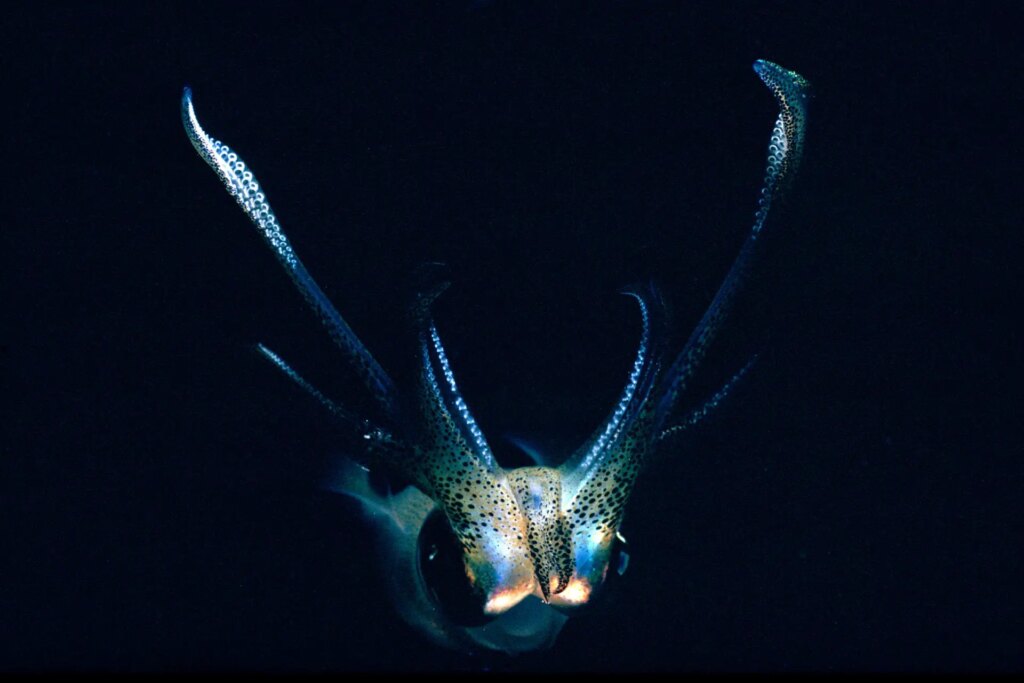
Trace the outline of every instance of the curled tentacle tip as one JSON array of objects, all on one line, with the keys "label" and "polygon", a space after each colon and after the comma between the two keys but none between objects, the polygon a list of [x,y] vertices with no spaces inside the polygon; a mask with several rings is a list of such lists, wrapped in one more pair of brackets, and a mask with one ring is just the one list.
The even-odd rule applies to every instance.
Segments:
[{"label": "curled tentacle tip", "polygon": [[774,84],[783,85],[791,95],[799,94],[805,97],[809,94],[810,86],[809,81],[795,71],[785,68],[776,63],[763,59],[757,59],[753,65],[753,69],[769,87]]},{"label": "curled tentacle tip", "polygon": [[636,299],[641,299],[640,292],[633,288],[628,287],[619,290],[618,293],[619,295]]},{"label": "curled tentacle tip", "polygon": [[423,262],[416,267],[412,275],[412,284],[419,299],[431,296],[436,297],[450,286],[449,273],[449,267],[447,263],[438,261]]},{"label": "curled tentacle tip", "polygon": [[433,284],[427,289],[424,290],[420,295],[422,299],[428,302],[432,302],[441,296],[444,292],[448,290],[452,284],[450,280],[442,280]]},{"label": "curled tentacle tip", "polygon": [[636,297],[639,293],[643,285],[634,282],[620,288],[617,293],[620,295],[625,296]]},{"label": "curled tentacle tip", "polygon": [[635,298],[646,295],[659,295],[658,288],[653,278],[649,280],[634,282],[618,290],[618,294]]},{"label": "curled tentacle tip", "polygon": [[784,72],[788,70],[773,62],[765,59],[756,59],[753,65],[755,72],[761,75],[774,71],[777,72],[781,71]]},{"label": "curled tentacle tip", "polygon": [[450,281],[445,280],[433,283],[428,287],[419,290],[415,296],[415,302],[412,308],[414,319],[422,323],[430,323],[431,308],[434,303],[451,285]]}]

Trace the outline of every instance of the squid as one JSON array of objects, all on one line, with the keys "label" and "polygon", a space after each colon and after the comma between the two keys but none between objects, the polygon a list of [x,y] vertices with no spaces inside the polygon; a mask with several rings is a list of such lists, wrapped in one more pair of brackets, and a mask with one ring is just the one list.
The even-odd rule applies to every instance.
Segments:
[{"label": "squid", "polygon": [[[247,214],[371,396],[374,415],[370,419],[327,397],[275,352],[260,343],[257,350],[284,375],[323,406],[351,435],[351,446],[325,486],[357,499],[376,531],[384,581],[400,616],[442,646],[469,651],[492,650],[519,653],[551,647],[569,617],[591,603],[626,565],[628,556],[620,529],[635,480],[658,452],[672,448],[676,438],[710,413],[751,366],[751,361],[695,409],[680,415],[677,409],[694,373],[730,311],[762,243],[771,208],[790,187],[802,155],[809,83],[795,72],[763,59],[752,66],[780,108],[770,137],[765,174],[752,227],[726,277],[697,326],[677,354],[665,344],[667,315],[661,297],[653,284],[625,290],[636,302],[642,324],[639,347],[620,396],[605,420],[580,447],[556,467],[537,456],[535,465],[508,469],[499,464],[460,390],[430,309],[448,284],[440,281],[418,292],[412,305],[418,359],[415,386],[400,390],[323,293],[295,252],[251,170],[230,147],[208,135],[198,120],[190,88],[185,88],[181,102],[182,121],[190,142]],[[408,485],[383,493],[370,479],[376,471]]]}]

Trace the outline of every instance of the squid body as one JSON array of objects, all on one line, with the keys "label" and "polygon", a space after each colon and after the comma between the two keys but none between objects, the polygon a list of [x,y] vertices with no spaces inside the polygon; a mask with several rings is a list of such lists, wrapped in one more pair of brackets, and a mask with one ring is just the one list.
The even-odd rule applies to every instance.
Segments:
[{"label": "squid body", "polygon": [[[699,324],[675,356],[664,344],[665,312],[657,291],[651,286],[627,290],[636,301],[643,326],[639,347],[620,398],[590,438],[558,466],[500,467],[460,392],[430,309],[445,284],[429,287],[417,294],[412,315],[418,340],[418,379],[409,392],[402,392],[357,337],[307,271],[278,222],[259,183],[237,154],[205,131],[197,118],[190,89],[184,91],[180,109],[187,136],[255,225],[375,401],[375,416],[370,420],[329,399],[269,348],[257,346],[264,356],[347,427],[353,437],[348,459],[339,466],[327,486],[359,500],[375,524],[386,583],[397,609],[406,620],[444,646],[468,650],[485,649],[520,652],[550,647],[570,615],[592,601],[612,576],[624,570],[627,557],[619,529],[636,478],[655,453],[717,406],[750,363],[696,409],[677,416],[678,401],[729,311],[757,253],[771,209],[791,182],[801,158],[809,83],[797,73],[760,59],[753,68],[774,96],[780,110],[770,138],[766,170],[753,225],[735,261]],[[410,484],[396,493],[381,494],[369,481],[369,470],[378,470]]]}]

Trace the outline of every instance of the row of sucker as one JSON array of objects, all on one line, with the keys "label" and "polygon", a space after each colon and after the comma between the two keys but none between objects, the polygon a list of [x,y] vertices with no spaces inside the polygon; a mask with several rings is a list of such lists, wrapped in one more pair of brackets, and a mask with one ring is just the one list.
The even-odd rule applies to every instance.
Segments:
[{"label": "row of sucker", "polygon": [[758,60],[753,68],[772,92],[780,108],[769,143],[767,168],[752,232],[756,236],[762,229],[773,199],[781,195],[791,183],[802,157],[806,114],[806,104],[810,91],[810,83],[797,73],[765,60]]},{"label": "row of sucker", "polygon": [[453,410],[459,417],[459,426],[466,432],[465,436],[475,447],[475,452],[488,468],[494,469],[497,465],[490,448],[482,432],[458,389],[454,374],[450,367],[444,347],[435,325],[431,323],[429,327],[429,334],[431,343],[445,381],[441,391],[449,411]]},{"label": "row of sucker", "polygon": [[182,100],[181,115],[188,137],[199,154],[222,180],[230,194],[256,226],[306,300],[316,313],[334,341],[345,354],[349,362],[389,418],[395,418],[397,395],[391,379],[354,333],[313,279],[295,253],[271,208],[266,196],[252,172],[237,154],[225,144],[209,136],[199,123],[193,106],[191,89],[185,88]]},{"label": "row of sucker", "polygon": [[639,382],[641,373],[646,363],[650,353],[650,315],[647,304],[640,295],[630,292],[629,295],[636,299],[640,308],[642,323],[642,329],[641,338],[635,359],[621,396],[612,413],[600,429],[597,436],[592,442],[579,466],[582,470],[587,470],[617,434],[627,410],[631,405]]},{"label": "row of sucker", "polygon": [[420,299],[418,312],[420,331],[420,370],[417,424],[417,440],[411,457],[400,465],[419,488],[436,501],[445,514],[461,546],[468,576],[481,593],[488,593],[526,575],[532,583],[533,569],[530,560],[525,522],[517,500],[503,472],[497,466],[483,436],[458,392],[452,372],[435,326],[429,318],[429,305],[438,292]]},{"label": "row of sucker", "polygon": [[689,381],[731,309],[759,249],[758,237],[763,230],[772,205],[792,182],[802,154],[806,119],[806,105],[810,90],[809,82],[797,73],[765,60],[758,60],[754,65],[754,70],[772,93],[779,108],[779,114],[773,127],[768,150],[764,183],[760,192],[755,219],[749,235],[708,309],[663,378],[658,416],[659,425],[665,421],[686,389]]}]

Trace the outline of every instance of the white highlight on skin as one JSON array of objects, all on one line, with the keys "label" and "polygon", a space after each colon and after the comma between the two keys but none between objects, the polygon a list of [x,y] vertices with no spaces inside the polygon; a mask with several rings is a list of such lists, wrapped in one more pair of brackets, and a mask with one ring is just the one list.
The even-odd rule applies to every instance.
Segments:
[{"label": "white highlight on skin", "polygon": [[629,294],[636,298],[640,306],[643,324],[641,342],[627,384],[612,416],[606,425],[604,430],[594,443],[579,466],[582,471],[588,471],[595,458],[602,454],[605,448],[613,439],[621,425],[622,420],[636,390],[641,372],[647,356],[650,332],[649,327],[649,314],[645,303],[642,298],[634,294]]},{"label": "white highlight on skin", "polygon": [[482,432],[472,416],[465,402],[459,393],[453,373],[451,369],[442,343],[436,328],[432,323],[430,330],[431,339],[446,381],[455,399],[455,406],[472,437],[479,455],[488,465],[493,466],[494,462],[493,456]]},{"label": "white highlight on skin", "polygon": [[776,120],[770,140],[767,167],[758,210],[756,214],[752,233],[756,237],[763,227],[770,209],[779,174],[783,161],[789,152],[790,144],[786,134],[783,115],[779,114]]},{"label": "white highlight on skin", "polygon": [[186,91],[183,102],[186,112],[187,133],[194,146],[200,154],[217,172],[227,187],[228,191],[264,234],[269,243],[290,268],[296,268],[298,261],[290,244],[281,229],[258,183],[243,161],[225,144],[209,136],[199,122],[194,109],[190,91]]}]

